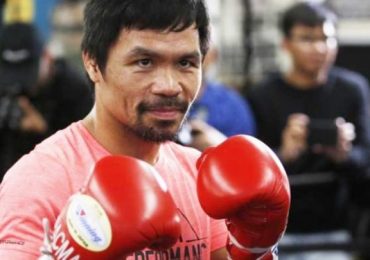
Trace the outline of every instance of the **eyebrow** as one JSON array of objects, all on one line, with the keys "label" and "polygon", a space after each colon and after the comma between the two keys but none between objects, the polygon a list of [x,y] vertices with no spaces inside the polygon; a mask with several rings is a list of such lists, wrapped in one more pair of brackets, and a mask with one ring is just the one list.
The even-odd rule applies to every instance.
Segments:
[{"label": "eyebrow", "polygon": [[[160,57],[161,55],[161,54],[157,52],[146,48],[140,47],[136,47],[128,53],[129,58],[130,57],[141,56]],[[196,59],[200,59],[201,57],[200,53],[198,51],[194,51],[192,52],[186,53],[179,55],[182,58]]]}]

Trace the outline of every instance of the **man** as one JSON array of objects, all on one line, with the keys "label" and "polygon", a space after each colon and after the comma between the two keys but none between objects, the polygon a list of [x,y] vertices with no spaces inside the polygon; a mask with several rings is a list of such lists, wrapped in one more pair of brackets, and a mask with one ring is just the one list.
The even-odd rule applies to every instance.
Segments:
[{"label": "man", "polygon": [[[236,171],[220,169],[230,167],[229,160],[223,160],[223,153],[231,150],[244,149],[244,143],[256,142],[256,147],[263,147],[260,143],[240,137],[204,155],[196,166],[199,152],[172,142],[185,116],[199,89],[201,81],[201,62],[208,49],[208,15],[202,0],[91,0],[85,8],[85,30],[82,46],[84,66],[95,90],[95,104],[90,113],[83,119],[60,131],[37,146],[35,150],[23,158],[8,171],[0,188],[0,259],[36,259],[44,236],[40,218],[46,217],[55,230],[52,239],[52,254],[64,259],[72,252],[69,246],[81,241],[80,254],[90,254],[85,259],[97,259],[99,255],[92,256],[94,250],[104,250],[103,254],[112,253],[109,245],[116,245],[114,257],[130,254],[129,259],[153,259],[170,255],[172,259],[228,259],[225,247],[227,235],[224,220],[213,220],[205,214],[200,204],[207,205],[207,212],[216,214],[218,218],[229,218],[230,238],[228,245],[230,255],[248,255],[251,260],[261,256],[271,260],[278,241],[285,229],[289,205],[289,186],[283,169],[270,152],[263,151],[250,157],[253,162],[262,163],[268,177],[266,181],[260,166],[250,168],[257,176],[249,180],[245,175],[232,175]],[[149,236],[148,231],[156,237],[157,228],[143,224],[160,208],[166,212],[171,207],[160,200],[164,192],[153,192],[154,188],[142,178],[138,177],[139,172],[128,166],[125,172],[118,171],[117,166],[131,162],[135,159],[135,169],[144,168],[143,163],[152,165],[168,185],[160,184],[161,189],[169,191],[180,213],[181,224],[181,235],[175,245],[166,252],[157,252],[140,246],[138,250],[119,252],[129,244],[136,248]],[[216,180],[210,186],[207,178],[218,176],[218,172],[223,172],[234,178],[247,180],[251,188],[247,189],[248,196],[243,196],[245,186],[232,198],[237,201],[232,204],[225,194],[224,199],[214,199],[210,190],[218,186],[225,187],[224,183]],[[93,206],[84,211],[85,202],[76,201],[68,210],[63,210],[69,198],[80,191],[85,193]],[[113,227],[114,218],[119,229],[130,228],[139,236],[121,243],[117,242],[117,237],[125,238],[127,234]],[[245,209],[258,211],[260,218],[251,213],[253,232],[246,231],[240,225],[250,225]],[[202,193],[202,200],[198,202],[196,182],[197,167],[203,174],[202,183],[198,188]],[[258,197],[262,197],[269,205],[259,205],[251,194],[252,187],[258,190]],[[123,155],[132,159],[112,161],[108,158],[113,155]],[[226,212],[212,211],[215,206],[218,210],[220,205],[234,207]],[[169,239],[158,236],[158,240],[152,241],[156,248]],[[220,168],[208,166],[216,164],[211,160],[223,161],[227,164]],[[282,209],[282,213],[270,214],[271,206]],[[68,239],[64,232],[60,232],[60,220],[69,233]],[[118,201],[122,208],[115,211],[111,201]],[[161,218],[157,219],[162,227],[172,226]],[[92,211],[96,213],[91,221],[83,218]],[[245,206],[243,197],[253,202],[250,208]],[[142,187],[141,192],[131,192],[136,185]],[[134,217],[129,214],[141,209],[145,210]],[[90,186],[83,186],[91,176],[93,180]],[[238,156],[237,160],[246,161],[245,156]],[[86,231],[80,236],[77,232],[80,228]],[[127,220],[116,215],[130,216]],[[126,177],[134,171],[133,179]],[[113,212],[108,218],[104,212]],[[144,208],[142,197],[147,198]],[[262,156],[269,160],[256,160]],[[88,175],[94,165],[93,175]],[[93,243],[93,248],[89,248],[89,241]],[[259,196],[268,192],[270,196]],[[266,223],[274,227],[267,229]],[[227,185],[225,193],[230,191]],[[254,182],[262,182],[261,186]],[[77,256],[71,259],[81,259]]]},{"label": "man", "polygon": [[92,106],[92,96],[86,82],[64,59],[52,57],[40,37],[37,30],[32,24],[22,23],[4,24],[0,32],[0,159],[0,181],[8,168],[17,161],[20,157],[33,149],[35,145],[51,134],[86,115]]},{"label": "man", "polygon": [[[249,99],[256,114],[258,137],[275,150],[284,164],[288,174],[292,176],[303,173],[312,173],[307,177],[307,181],[318,179],[325,180],[327,176],[322,172],[335,172],[334,178],[354,178],[368,167],[370,124],[368,110],[369,106],[368,85],[366,80],[361,76],[355,73],[344,69],[333,67],[338,49],[336,34],[336,18],[333,13],[321,5],[306,2],[295,4],[284,13],[281,20],[281,30],[283,34],[283,47],[291,57],[292,65],[286,73],[272,76],[250,91]],[[298,187],[292,191],[293,195],[292,208],[289,222],[288,231],[301,233],[306,232],[325,232],[333,230],[346,228],[345,209],[345,197],[346,189],[342,189],[342,184],[347,185],[348,183],[345,179],[343,183],[337,185],[332,183],[326,186],[321,181],[300,193]]]}]

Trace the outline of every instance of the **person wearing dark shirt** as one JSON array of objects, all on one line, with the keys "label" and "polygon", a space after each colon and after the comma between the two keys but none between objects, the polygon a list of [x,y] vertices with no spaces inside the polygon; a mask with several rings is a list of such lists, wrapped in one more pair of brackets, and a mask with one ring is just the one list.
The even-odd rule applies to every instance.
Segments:
[{"label": "person wearing dark shirt", "polygon": [[51,57],[39,36],[37,30],[33,25],[24,23],[5,24],[0,31],[0,181],[8,168],[12,165],[23,155],[32,150],[37,143],[56,131],[85,116],[92,107],[92,94],[84,77],[74,70],[65,59]]},{"label": "person wearing dark shirt", "polygon": [[[259,138],[267,142],[284,160],[284,165],[289,173],[294,174],[305,172],[324,171],[334,170],[347,172],[352,170],[356,171],[367,168],[368,162],[369,138],[368,105],[368,84],[365,78],[354,72],[342,68],[332,67],[328,73],[326,81],[303,89],[297,86],[282,75],[277,74],[273,75],[263,82],[250,93],[250,99],[256,112]],[[352,123],[355,130],[356,138],[345,145],[349,147],[345,151],[346,155],[340,156],[329,152],[336,147],[309,147],[308,133],[309,121],[320,123],[320,119],[323,125],[329,120],[341,125],[343,121]],[[289,147],[289,142],[294,142],[297,134],[288,128],[300,128],[301,124],[307,128],[297,129],[297,132],[302,132],[303,142],[302,148],[292,143],[293,148]],[[325,148],[331,149],[325,152]]]},{"label": "person wearing dark shirt", "polygon": [[[369,86],[365,78],[357,73],[333,66],[338,49],[336,34],[336,16],[322,5],[304,2],[293,5],[283,15],[280,23],[283,36],[282,46],[291,57],[291,67],[287,71],[271,75],[259,84],[248,91],[248,98],[255,113],[257,125],[257,136],[275,150],[287,171],[292,187],[292,203],[287,231],[291,234],[309,234],[333,232],[348,229],[348,191],[353,180],[366,171],[368,164],[370,140],[369,103]],[[294,180],[299,180],[307,185],[294,185]]]}]

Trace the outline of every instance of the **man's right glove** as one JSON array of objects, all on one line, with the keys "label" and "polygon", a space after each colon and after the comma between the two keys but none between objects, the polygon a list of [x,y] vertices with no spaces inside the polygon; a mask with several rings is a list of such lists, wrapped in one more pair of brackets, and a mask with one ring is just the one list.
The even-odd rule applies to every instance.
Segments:
[{"label": "man's right glove", "polygon": [[217,147],[206,150],[198,160],[197,165],[199,173],[197,184],[198,196],[202,207],[209,216],[218,219],[225,219],[229,232],[227,248],[230,258],[238,260],[267,259],[273,259],[275,249],[279,240],[283,235],[286,228],[290,203],[290,190],[287,175],[276,155],[262,142],[250,136],[238,135],[229,138]]},{"label": "man's right glove", "polygon": [[[120,259],[138,250],[148,247],[155,250],[164,250],[175,244],[180,235],[180,218],[175,204],[164,181],[152,166],[141,160],[125,156],[108,156],[97,162],[85,185],[80,191],[71,197],[59,216],[55,224],[50,247],[44,244],[50,239],[46,236],[42,250],[50,251],[52,258],[59,259],[78,259],[83,260]],[[42,252],[45,260],[47,252]]]}]

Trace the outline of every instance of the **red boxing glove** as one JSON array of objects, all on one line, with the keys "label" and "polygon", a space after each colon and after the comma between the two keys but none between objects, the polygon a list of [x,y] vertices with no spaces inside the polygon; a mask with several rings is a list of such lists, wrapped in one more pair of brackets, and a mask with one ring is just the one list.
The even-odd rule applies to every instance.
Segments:
[{"label": "red boxing glove", "polygon": [[175,244],[180,235],[180,219],[177,209],[164,181],[152,166],[143,161],[129,157],[121,156],[108,156],[97,162],[84,187],[80,192],[72,196],[56,221],[52,238],[52,255],[57,259],[86,259],[90,260],[113,259],[120,259],[138,250],[148,247],[155,250],[164,250]]},{"label": "red boxing glove", "polygon": [[279,160],[272,150],[259,140],[250,136],[238,135],[228,139],[215,148],[208,148],[197,161],[197,166],[199,173],[197,184],[197,191],[201,206],[210,217],[218,219],[225,219],[229,232],[229,237],[227,247],[230,259],[243,259],[247,260],[254,259],[272,259],[273,253],[279,240],[282,236],[286,228],[290,204],[290,192],[288,179],[284,169]]}]

